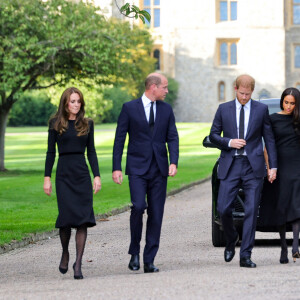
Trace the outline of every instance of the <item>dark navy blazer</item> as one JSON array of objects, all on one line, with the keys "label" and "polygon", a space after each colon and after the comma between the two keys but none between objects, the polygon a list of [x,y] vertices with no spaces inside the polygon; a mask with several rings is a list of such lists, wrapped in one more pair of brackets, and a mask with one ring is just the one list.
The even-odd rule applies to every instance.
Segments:
[{"label": "dark navy blazer", "polygon": [[[245,139],[246,143],[245,149],[247,154],[248,159],[253,170],[255,177],[264,177],[265,173],[265,166],[262,137],[263,138],[267,149],[269,160],[269,164],[270,168],[277,168],[277,156],[274,137],[272,129],[267,105],[264,104],[257,101],[251,100],[251,106],[248,127]],[[236,105],[235,100],[220,104],[215,116],[210,133],[210,140],[221,148],[221,153],[219,161],[218,177],[221,179],[225,179],[233,160],[233,158],[236,152],[236,149],[228,147],[229,139],[238,139],[236,115]],[[220,135],[223,131],[223,137]]]},{"label": "dark navy blazer", "polygon": [[163,176],[168,176],[168,170],[169,168],[166,144],[167,143],[169,152],[170,164],[178,165],[179,147],[179,140],[173,111],[170,105],[162,101],[156,101],[156,115],[153,135],[150,130],[141,98],[125,103],[123,106],[118,121],[115,138],[113,152],[113,171],[118,170],[122,170],[121,163],[125,139],[128,131],[129,137],[127,152],[126,175],[144,175],[148,170],[154,154],[158,165]]}]

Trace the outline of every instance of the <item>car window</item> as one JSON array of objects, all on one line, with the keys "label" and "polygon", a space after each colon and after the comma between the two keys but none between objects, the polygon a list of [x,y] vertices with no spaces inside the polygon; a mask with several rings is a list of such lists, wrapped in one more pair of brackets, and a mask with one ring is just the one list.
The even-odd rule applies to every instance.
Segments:
[{"label": "car window", "polygon": [[279,105],[271,104],[269,106],[268,104],[269,113],[270,115],[274,113],[276,113],[280,111],[280,107]]},{"label": "car window", "polygon": [[258,100],[261,102],[267,105],[269,110],[269,114],[271,115],[271,114],[279,112],[281,110],[280,107],[280,99],[278,98],[275,98],[271,99],[264,99]]}]

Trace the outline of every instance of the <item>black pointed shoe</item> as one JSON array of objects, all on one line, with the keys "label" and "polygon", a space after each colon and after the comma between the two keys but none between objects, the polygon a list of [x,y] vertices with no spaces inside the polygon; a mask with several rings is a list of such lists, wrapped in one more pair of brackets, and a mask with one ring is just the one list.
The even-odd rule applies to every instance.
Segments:
[{"label": "black pointed shoe", "polygon": [[242,257],[244,258],[240,258],[240,267],[252,268],[256,268],[256,264],[255,263],[251,261],[250,257]]},{"label": "black pointed shoe", "polygon": [[136,271],[140,269],[139,255],[138,254],[136,255],[132,255],[129,263],[128,268],[133,271]]},{"label": "black pointed shoe", "polygon": [[235,254],[235,247],[237,244],[239,240],[239,235],[237,235],[237,237],[235,241],[234,240],[234,244],[233,247],[229,248],[230,247],[226,247],[224,253],[224,258],[225,262],[230,262],[233,258]]},{"label": "black pointed shoe", "polygon": [[159,272],[159,269],[152,263],[144,263],[144,273],[150,273]]}]

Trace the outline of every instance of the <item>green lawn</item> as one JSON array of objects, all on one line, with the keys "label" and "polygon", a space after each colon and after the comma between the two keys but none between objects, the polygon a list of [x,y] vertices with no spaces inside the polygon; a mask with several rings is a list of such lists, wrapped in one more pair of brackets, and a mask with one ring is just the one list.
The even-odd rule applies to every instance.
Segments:
[{"label": "green lawn", "polygon": [[[55,192],[49,197],[43,193],[43,177],[45,157],[47,142],[47,127],[23,127],[21,128],[8,128],[6,136],[5,155],[6,168],[10,171],[0,174],[0,245],[14,240],[18,240],[30,233],[53,230],[57,214],[57,209]],[[174,190],[187,184],[204,178],[210,175],[212,167],[218,155],[218,150],[203,148],[202,143],[204,136],[208,134],[211,124],[201,123],[177,123],[180,139],[180,155],[178,173],[175,178],[169,178],[168,185],[168,191]],[[94,210],[96,214],[106,213],[113,209],[122,207],[130,202],[127,176],[121,186],[114,184],[111,178],[112,158],[112,148],[116,124],[96,125],[95,141],[99,162],[102,181],[102,189],[94,198]],[[52,175],[52,183],[55,178],[55,166]],[[126,150],[124,151],[123,164],[124,166]]]}]

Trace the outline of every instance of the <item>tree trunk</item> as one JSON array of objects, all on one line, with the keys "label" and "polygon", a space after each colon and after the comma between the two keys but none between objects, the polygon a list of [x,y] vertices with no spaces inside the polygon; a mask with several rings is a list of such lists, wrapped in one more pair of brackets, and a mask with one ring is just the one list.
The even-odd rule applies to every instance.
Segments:
[{"label": "tree trunk", "polygon": [[2,107],[0,110],[0,172],[6,171],[4,163],[5,141],[5,135],[8,116],[10,109],[6,110]]}]

